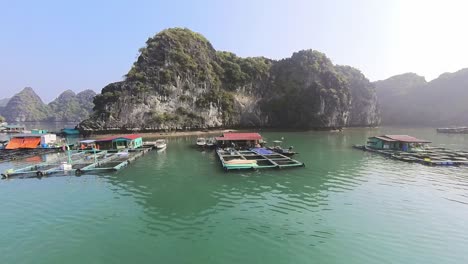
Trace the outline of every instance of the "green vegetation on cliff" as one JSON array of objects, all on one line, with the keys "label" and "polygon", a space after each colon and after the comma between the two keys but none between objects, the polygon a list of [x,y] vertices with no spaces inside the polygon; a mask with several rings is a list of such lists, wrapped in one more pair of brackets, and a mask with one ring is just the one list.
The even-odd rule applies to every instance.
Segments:
[{"label": "green vegetation on cliff", "polygon": [[10,99],[5,107],[3,108],[2,113],[8,121],[16,122],[25,121],[81,121],[87,118],[92,111],[95,92],[91,90],[86,90],[77,94],[70,90],[65,91],[56,99],[48,105],[45,104],[32,88],[27,87]]},{"label": "green vegetation on cliff", "polygon": [[32,88],[26,87],[20,92],[11,98],[8,102],[4,109],[3,114],[6,119],[10,121],[38,121],[47,119],[49,115],[49,110],[46,104],[44,104],[40,97],[34,92]]},{"label": "green vegetation on cliff", "polygon": [[[378,125],[379,119],[377,111],[369,112],[376,107],[375,93],[371,84],[360,72],[337,67],[323,54],[317,51],[307,50],[294,53],[292,57],[280,61],[276,61],[261,57],[241,58],[232,53],[224,51],[216,51],[207,39],[200,34],[181,28],[170,28],[162,31],[146,41],[146,46],[140,49],[140,54],[123,81],[109,84],[94,99],[94,112],[92,117],[81,124],[82,129],[95,130],[122,129],[186,129],[228,126],[272,126],[309,128],[316,127],[331,127],[351,125]],[[350,123],[350,111],[367,111]],[[353,96],[363,96],[362,100],[357,98],[353,101]],[[356,87],[362,84],[367,87]],[[357,102],[354,108],[352,102]]]},{"label": "green vegetation on cliff", "polygon": [[96,95],[94,91],[90,90],[86,90],[76,94],[72,90],[68,90],[64,92],[57,98],[48,105],[50,109],[51,113],[48,118],[49,120],[58,121],[81,121],[87,118],[92,110],[94,106],[93,101],[94,96]]},{"label": "green vegetation on cliff", "polygon": [[349,126],[362,126],[362,124],[367,124],[373,126],[380,124],[380,109],[377,103],[377,95],[375,89],[375,85],[368,80],[358,69],[348,66],[335,66],[337,72],[341,74],[350,89],[351,101],[349,121]]},{"label": "green vegetation on cliff", "polygon": [[[271,70],[271,75],[275,77],[271,87],[268,91],[274,95],[264,104],[263,111],[268,113],[273,126],[281,126],[283,123],[293,127],[340,126],[345,126],[344,111],[336,111],[340,109],[346,110],[349,103],[349,91],[342,76],[337,73],[333,64],[324,54],[317,51],[309,50],[305,50],[294,53],[291,58],[284,59],[275,64]],[[335,114],[339,120],[334,124],[328,124],[328,116]]]}]

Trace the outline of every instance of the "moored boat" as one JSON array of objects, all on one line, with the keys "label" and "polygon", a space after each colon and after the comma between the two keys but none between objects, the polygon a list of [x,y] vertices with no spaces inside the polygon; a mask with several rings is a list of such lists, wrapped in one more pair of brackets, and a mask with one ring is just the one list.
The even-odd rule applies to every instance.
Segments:
[{"label": "moored boat", "polygon": [[155,148],[158,150],[162,150],[166,149],[167,145],[167,143],[165,139],[159,139],[155,141]]},{"label": "moored boat", "polygon": [[279,145],[283,142],[279,140],[276,140],[272,142],[275,144],[273,147],[267,147],[267,149],[268,149],[275,152],[289,157],[294,155],[299,153],[293,151],[293,146],[288,147],[290,148],[284,148]]},{"label": "moored boat", "polygon": [[197,138],[196,143],[197,146],[202,148],[206,146],[206,139],[202,137],[201,138]]},{"label": "moored boat", "polygon": [[208,138],[206,141],[205,147],[206,146],[208,148],[214,148],[216,145],[216,140],[213,138]]}]

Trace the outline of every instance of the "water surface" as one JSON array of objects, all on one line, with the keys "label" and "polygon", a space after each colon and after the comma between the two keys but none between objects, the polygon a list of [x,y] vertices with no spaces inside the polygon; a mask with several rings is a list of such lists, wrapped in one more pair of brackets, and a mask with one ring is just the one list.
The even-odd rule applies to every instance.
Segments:
[{"label": "water surface", "polygon": [[[195,138],[181,138],[169,139],[167,151],[151,152],[121,171],[112,174],[4,180],[0,182],[0,263],[293,263],[467,263],[468,224],[468,168],[448,167],[427,167],[423,165],[400,162],[349,148],[352,144],[365,142],[367,137],[377,134],[409,134],[434,141],[435,145],[468,150],[468,136],[438,134],[432,129],[384,128],[380,129],[349,129],[342,132],[262,132],[269,141],[285,137],[285,145],[293,145],[300,154],[296,158],[306,163],[305,168],[224,173],[213,152],[203,152],[191,147]],[[0,163],[1,172],[28,162]]]}]

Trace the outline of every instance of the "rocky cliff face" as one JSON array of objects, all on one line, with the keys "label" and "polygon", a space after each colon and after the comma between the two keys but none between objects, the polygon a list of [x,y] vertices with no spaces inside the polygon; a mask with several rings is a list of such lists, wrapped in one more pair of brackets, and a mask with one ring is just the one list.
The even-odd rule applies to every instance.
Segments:
[{"label": "rocky cliff face", "polygon": [[365,125],[370,126],[376,126],[380,124],[381,120],[380,109],[377,94],[375,90],[375,85],[372,83],[358,70],[349,66],[337,66],[337,71],[341,73],[345,78],[350,90],[350,96],[351,100],[350,107],[350,113],[348,125],[351,126],[361,126]]},{"label": "rocky cliff face", "polygon": [[377,91],[382,107],[382,123],[386,125],[448,126],[457,125],[466,126],[468,123],[468,115],[466,115],[468,108],[466,101],[468,97],[468,69],[463,69],[453,73],[445,73],[428,83],[424,78],[413,73],[408,73],[395,76],[385,80],[376,82]]},{"label": "rocky cliff face", "polygon": [[[342,74],[352,68],[340,70],[322,53],[310,50],[297,52],[290,58],[279,61],[270,60],[262,57],[250,58],[241,58],[232,53],[216,51],[204,37],[187,29],[174,28],[165,30],[148,40],[145,47],[140,50],[140,55],[126,76],[124,81],[112,83],[103,88],[101,94],[95,97],[95,104],[93,116],[80,124],[81,129],[89,131],[191,129],[217,127],[246,127],[259,126],[308,128],[321,127],[339,127],[349,125],[373,125],[379,122],[375,112],[369,113],[374,108],[352,96],[370,92],[368,103],[375,105],[373,85],[357,93],[351,92],[361,83],[352,81]],[[363,84],[369,84],[368,80],[361,74]]]}]

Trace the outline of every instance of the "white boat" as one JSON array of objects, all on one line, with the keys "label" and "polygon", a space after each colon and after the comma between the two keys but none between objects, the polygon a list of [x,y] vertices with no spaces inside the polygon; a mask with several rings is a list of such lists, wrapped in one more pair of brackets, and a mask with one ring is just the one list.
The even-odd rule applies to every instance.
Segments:
[{"label": "white boat", "polygon": [[166,140],[164,139],[159,139],[155,141],[155,148],[158,150],[162,150],[166,148],[167,146]]},{"label": "white boat", "polygon": [[213,138],[208,138],[206,141],[205,146],[208,148],[214,148],[216,145],[216,140]]},{"label": "white boat", "polygon": [[204,138],[197,138],[196,145],[199,147],[205,147],[207,142],[206,143],[206,139]]}]

